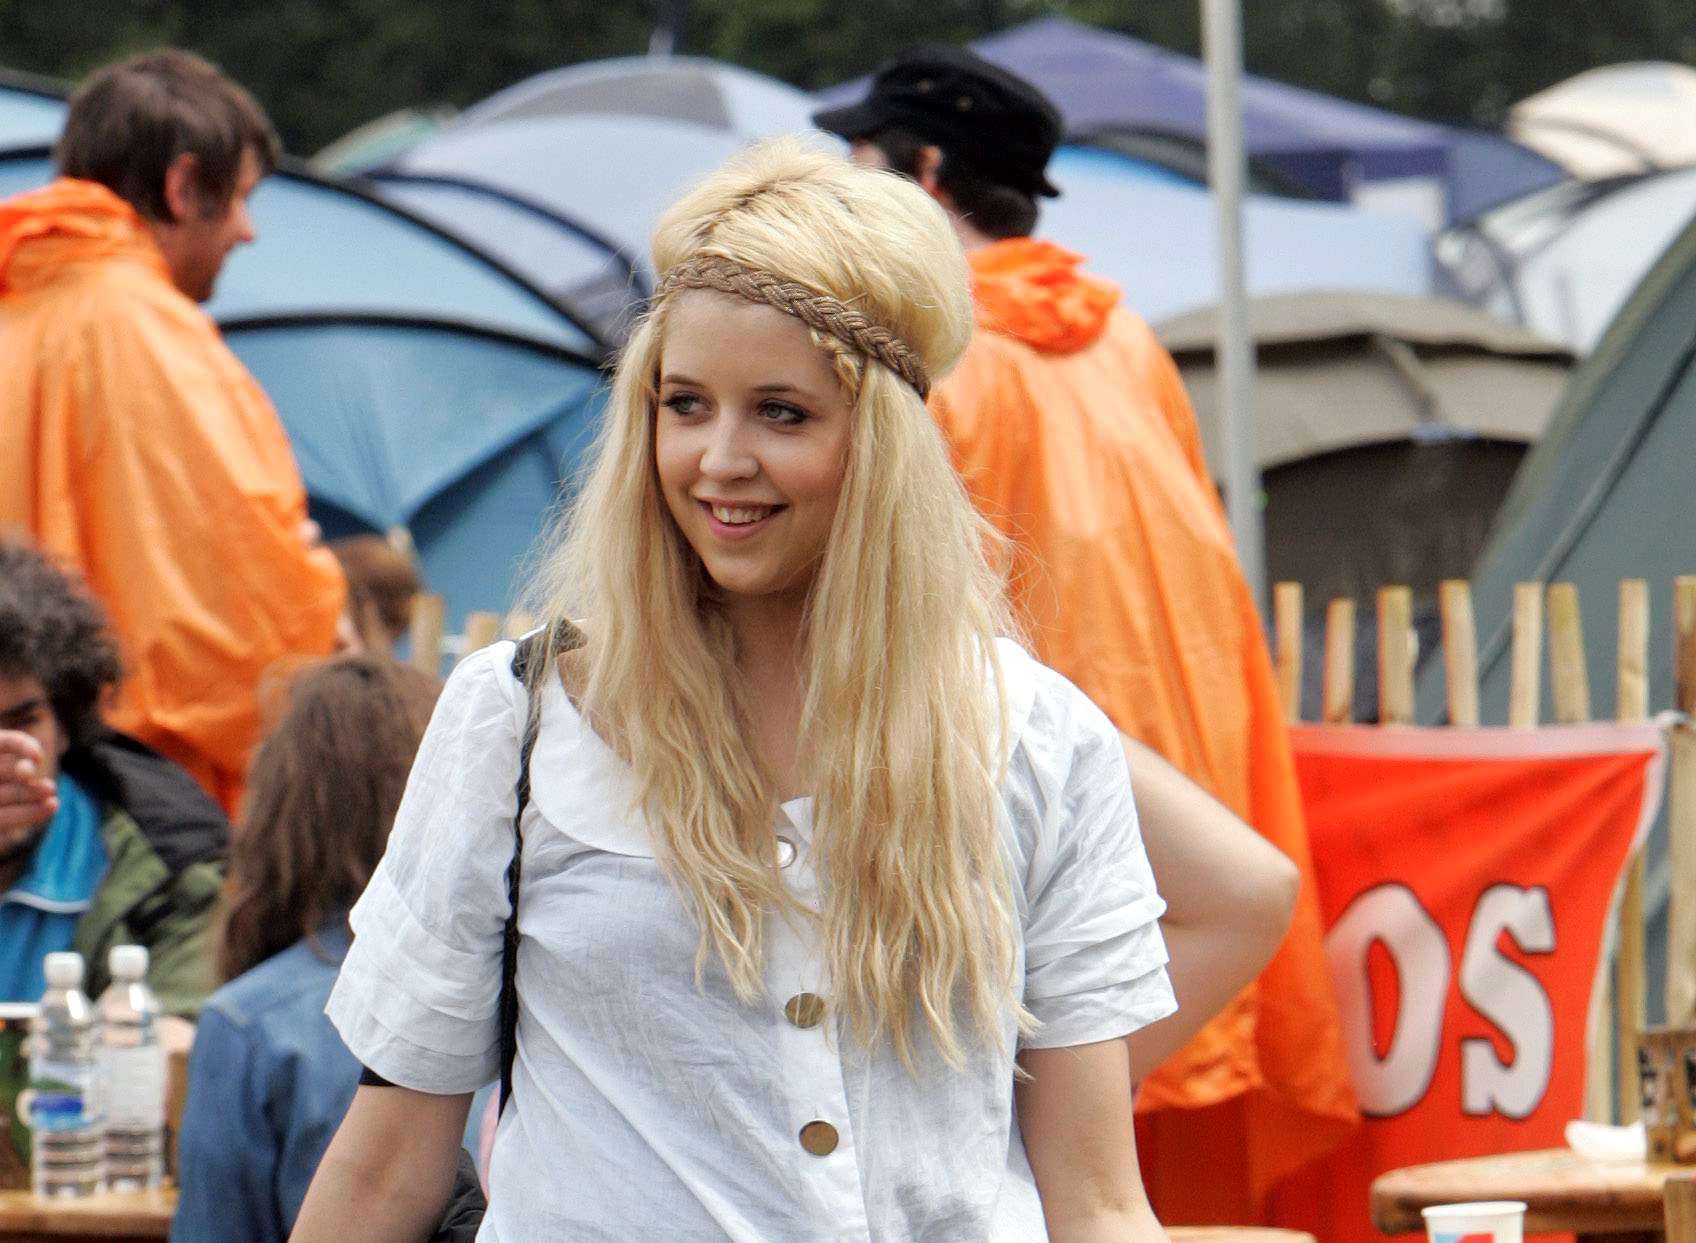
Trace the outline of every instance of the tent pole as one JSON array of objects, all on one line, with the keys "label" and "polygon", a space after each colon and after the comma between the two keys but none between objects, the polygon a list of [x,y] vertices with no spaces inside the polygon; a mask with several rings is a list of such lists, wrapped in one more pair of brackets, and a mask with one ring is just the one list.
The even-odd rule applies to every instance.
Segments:
[{"label": "tent pole", "polygon": [[1202,0],[1203,43],[1208,75],[1207,108],[1207,156],[1209,181],[1215,200],[1218,243],[1219,304],[1217,354],[1220,384],[1220,424],[1227,509],[1241,565],[1259,608],[1266,609],[1265,552],[1253,411],[1254,345],[1249,329],[1243,255],[1242,207],[1246,170],[1240,101],[1242,46],[1240,0]]},{"label": "tent pole", "polygon": [[680,52],[688,14],[688,0],[659,0],[656,24],[650,36],[648,55],[655,57],[668,57]]}]

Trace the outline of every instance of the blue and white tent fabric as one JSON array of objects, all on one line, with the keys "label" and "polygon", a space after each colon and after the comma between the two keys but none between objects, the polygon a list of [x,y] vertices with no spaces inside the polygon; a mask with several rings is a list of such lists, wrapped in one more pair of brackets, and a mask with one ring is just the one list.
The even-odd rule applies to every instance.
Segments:
[{"label": "blue and white tent fabric", "polygon": [[1444,285],[1463,299],[1545,336],[1560,340],[1582,353],[1592,349],[1645,273],[1696,215],[1696,167],[1584,181],[1571,181],[1510,201],[1439,234],[1433,245]]},{"label": "blue and white tent fabric", "polygon": [[[1162,319],[1214,302],[1218,292],[1217,243],[1211,193],[1198,187],[1154,181],[1117,155],[1087,148],[1062,148],[1050,166],[1050,177],[1062,191],[1060,198],[1043,201],[1038,234],[1086,255],[1090,271],[1118,282],[1130,306],[1149,319]],[[1319,290],[1355,290],[1419,296],[1430,292],[1431,272],[1426,234],[1417,223],[1397,215],[1369,213],[1340,204],[1253,195],[1245,201],[1247,284],[1251,296]]]},{"label": "blue and white tent fabric", "polygon": [[66,107],[64,98],[49,83],[6,71],[0,71],[0,150],[47,145],[55,140],[61,127]]},{"label": "blue and white tent fabric", "polygon": [[[380,173],[445,179],[480,186],[560,216],[610,244],[647,279],[649,233],[662,211],[688,187],[752,141],[781,134],[812,135],[815,142],[830,143],[811,127],[812,98],[784,83],[735,67],[693,58],[629,58],[598,62],[552,71],[516,85],[467,110],[403,153]],[[463,215],[453,228],[485,249],[498,250],[501,213]],[[378,193],[391,194],[389,183],[377,178]]]}]

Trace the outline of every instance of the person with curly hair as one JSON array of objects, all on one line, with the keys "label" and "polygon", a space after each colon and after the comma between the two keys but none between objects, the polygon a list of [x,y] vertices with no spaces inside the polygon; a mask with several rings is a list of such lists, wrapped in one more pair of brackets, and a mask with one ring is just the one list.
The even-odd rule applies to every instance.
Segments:
[{"label": "person with curly hair", "polygon": [[150,950],[149,981],[167,1014],[194,1014],[212,986],[211,934],[229,836],[226,817],[187,773],[149,748],[106,727],[101,708],[123,675],[119,655],[103,611],[82,586],[29,545],[0,541],[0,778],[0,1001],[35,1000],[45,989],[41,963],[48,952],[75,949],[87,962],[86,988],[94,996],[106,986],[108,950],[119,944],[142,944]]}]

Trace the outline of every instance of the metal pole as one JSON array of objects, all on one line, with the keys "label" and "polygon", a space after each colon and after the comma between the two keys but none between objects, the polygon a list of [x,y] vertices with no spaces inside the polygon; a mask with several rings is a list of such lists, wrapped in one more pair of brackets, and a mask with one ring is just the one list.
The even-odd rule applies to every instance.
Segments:
[{"label": "metal pole", "polygon": [[1246,173],[1239,91],[1243,67],[1240,0],[1202,0],[1204,50],[1208,74],[1207,111],[1209,182],[1215,198],[1219,281],[1217,356],[1220,389],[1219,410],[1227,509],[1243,571],[1259,606],[1265,609],[1265,552],[1253,411],[1254,346],[1249,328],[1243,258],[1242,205]]},{"label": "metal pole", "polygon": [[667,57],[676,53],[682,45],[684,28],[687,18],[688,0],[659,0],[657,21],[650,38],[649,55],[656,57]]}]

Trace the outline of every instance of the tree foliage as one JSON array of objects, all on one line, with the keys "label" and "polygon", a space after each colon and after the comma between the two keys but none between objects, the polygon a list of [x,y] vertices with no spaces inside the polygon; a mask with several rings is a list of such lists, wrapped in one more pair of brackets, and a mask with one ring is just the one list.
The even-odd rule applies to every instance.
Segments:
[{"label": "tree foliage", "polygon": [[[132,51],[167,43],[189,47],[214,59],[253,89],[270,111],[291,149],[310,152],[362,122],[398,108],[444,104],[464,106],[534,72],[578,61],[645,52],[660,0],[195,0],[0,0],[0,65],[73,80],[94,66]],[[1510,102],[1589,67],[1636,59],[1696,60],[1696,5],[1689,0],[1262,0],[1244,5],[1245,60],[1252,72],[1424,118],[1495,124]],[[711,0],[690,0],[681,50],[739,63],[811,89],[862,74],[905,45],[926,40],[960,42],[1049,13],[1115,29],[1189,54],[1199,52],[1199,0]]]}]

